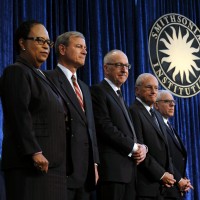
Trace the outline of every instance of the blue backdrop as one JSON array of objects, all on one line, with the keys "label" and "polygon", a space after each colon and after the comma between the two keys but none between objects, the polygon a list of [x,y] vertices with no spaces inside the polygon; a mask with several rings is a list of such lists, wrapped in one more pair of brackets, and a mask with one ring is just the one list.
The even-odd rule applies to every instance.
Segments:
[{"label": "blue backdrop", "polygon": [[[102,64],[103,56],[110,50],[115,48],[120,49],[126,53],[132,66],[128,80],[123,88],[125,99],[130,106],[134,99],[134,86],[135,80],[140,73],[147,72],[153,73],[150,65],[148,53],[148,34],[153,23],[161,16],[168,13],[177,13],[185,16],[191,20],[199,27],[200,25],[200,0],[103,0],[0,0],[0,75],[7,65],[13,63],[15,56],[13,45],[13,33],[21,22],[28,19],[36,19],[42,22],[47,28],[51,39],[55,40],[58,35],[66,31],[71,31],[75,30],[81,32],[85,35],[88,51],[85,67],[79,71],[79,77],[89,85],[99,82],[103,77],[103,69]],[[200,118],[198,113],[200,113],[200,94],[187,99],[176,98],[178,103],[174,120],[174,125],[178,131],[186,147],[188,154],[187,174],[194,186],[194,190],[187,194],[187,200],[196,200],[200,199],[200,149]],[[52,51],[47,61],[42,67],[42,69],[53,69],[56,64],[56,60],[54,52]],[[0,107],[0,146],[2,139],[2,110]]]}]

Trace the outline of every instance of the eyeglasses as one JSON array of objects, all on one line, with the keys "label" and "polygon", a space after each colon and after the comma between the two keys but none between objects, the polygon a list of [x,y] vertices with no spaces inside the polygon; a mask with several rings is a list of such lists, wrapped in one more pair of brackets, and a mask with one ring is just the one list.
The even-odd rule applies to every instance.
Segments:
[{"label": "eyeglasses", "polygon": [[115,63],[105,63],[108,65],[112,65],[116,67],[116,68],[120,68],[125,67],[128,69],[131,69],[131,64]]},{"label": "eyeglasses", "polygon": [[38,43],[36,44],[43,45],[46,43],[48,44],[50,48],[52,48],[54,44],[55,43],[47,39],[46,41],[44,38],[40,37],[26,37],[25,40],[32,40],[37,42]]},{"label": "eyeglasses", "polygon": [[159,100],[155,102],[161,102],[159,101],[166,103],[164,104],[172,105],[170,104],[176,105],[176,101],[174,100]]}]

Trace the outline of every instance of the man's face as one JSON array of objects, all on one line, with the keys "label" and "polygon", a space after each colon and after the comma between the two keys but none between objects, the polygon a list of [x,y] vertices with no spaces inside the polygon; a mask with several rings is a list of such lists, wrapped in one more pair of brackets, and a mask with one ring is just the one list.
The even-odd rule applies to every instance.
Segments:
[{"label": "man's face", "polygon": [[157,79],[153,76],[147,76],[147,77],[143,79],[142,84],[138,86],[136,86],[136,93],[137,97],[138,97],[145,103],[151,107],[156,101],[158,90],[158,83]]},{"label": "man's face", "polygon": [[129,72],[128,70],[129,70],[127,66],[129,65],[128,60],[126,55],[121,52],[114,52],[111,57],[109,62],[105,64],[104,63],[104,67],[105,77],[107,78],[111,81],[118,87],[119,87],[127,80]]},{"label": "man's face", "polygon": [[160,112],[163,117],[168,118],[173,116],[174,115],[174,111],[175,103],[173,96],[169,93],[164,93],[166,94],[163,94],[159,100],[155,103],[155,108]]},{"label": "man's face", "polygon": [[85,40],[83,38],[79,37],[72,37],[74,36],[70,37],[69,45],[64,48],[66,49],[62,52],[64,63],[64,64],[70,68],[72,68],[77,69],[85,64],[86,53],[87,55]]}]

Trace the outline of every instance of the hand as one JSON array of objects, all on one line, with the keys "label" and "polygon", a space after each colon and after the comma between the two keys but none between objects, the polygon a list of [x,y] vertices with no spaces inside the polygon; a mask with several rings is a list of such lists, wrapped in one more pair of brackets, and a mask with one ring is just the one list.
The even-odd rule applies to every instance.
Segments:
[{"label": "hand", "polygon": [[95,181],[96,185],[99,179],[98,168],[98,167],[95,163],[94,165],[95,175]]},{"label": "hand", "polygon": [[132,156],[136,162],[137,166],[138,165],[146,158],[146,155],[147,151],[145,145],[137,144],[138,146],[138,150],[135,152],[134,152]]},{"label": "hand", "polygon": [[174,178],[174,176],[168,172],[165,172],[163,178],[162,176],[162,181],[164,185],[165,186],[169,188],[169,187],[173,187],[173,186],[176,181]]},{"label": "hand", "polygon": [[47,159],[44,157],[42,153],[38,153],[40,154],[36,154],[32,156],[32,158],[34,162],[34,166],[39,170],[46,173],[48,172],[48,167],[49,163]]},{"label": "hand", "polygon": [[186,178],[180,178],[182,179],[178,182],[178,186],[181,192],[187,192],[191,189],[194,189],[190,182],[190,180]]}]

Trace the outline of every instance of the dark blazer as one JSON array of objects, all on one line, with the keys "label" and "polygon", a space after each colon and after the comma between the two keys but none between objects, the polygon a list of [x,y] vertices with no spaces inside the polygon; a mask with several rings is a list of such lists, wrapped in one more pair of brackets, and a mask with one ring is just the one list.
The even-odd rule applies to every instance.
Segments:
[{"label": "dark blazer", "polygon": [[73,172],[71,176],[68,177],[68,188],[77,188],[82,186],[85,184],[88,189],[90,190],[94,189],[95,184],[94,163],[99,163],[99,159],[96,138],[96,133],[93,114],[91,97],[89,88],[85,83],[80,80],[77,80],[83,94],[84,103],[85,107],[85,114],[82,110],[79,103],[76,95],[71,85],[65,75],[59,67],[56,67],[56,69],[52,71],[46,71],[47,76],[52,80],[59,89],[63,95],[64,99],[68,106],[70,111],[69,123],[71,128],[70,133],[71,131],[71,157],[73,166],[72,167]]},{"label": "dark blazer", "polygon": [[[3,137],[2,160],[2,169],[5,173],[5,177],[15,170],[20,170],[24,171],[29,170],[33,174],[28,174],[24,173],[16,183],[15,181],[15,176],[11,181],[16,187],[12,188],[13,194],[17,193],[27,199],[55,199],[58,195],[62,198],[66,197],[66,191],[60,192],[58,188],[62,188],[66,187],[66,139],[65,114],[59,93],[55,86],[48,81],[36,68],[23,59],[19,57],[16,62],[5,69],[2,78],[2,97],[2,102],[4,118],[3,127],[4,139]],[[32,155],[37,152],[42,152],[49,162],[49,172],[45,175],[39,174],[33,164]],[[14,190],[17,187],[21,187],[26,194]],[[29,181],[33,183],[29,186]],[[18,200],[18,195],[14,197]],[[38,190],[35,188],[41,188]],[[33,193],[35,195],[29,195]],[[58,179],[58,174],[60,174]]]},{"label": "dark blazer", "polygon": [[98,143],[100,159],[99,173],[100,175],[100,181],[107,181],[127,183],[130,182],[134,175],[136,169],[135,167],[135,163],[132,158],[128,157],[128,155],[131,151],[135,142],[132,130],[130,125],[126,117],[122,106],[117,95],[108,83],[104,80],[99,84],[91,87],[91,92],[93,103],[93,108],[94,112]]},{"label": "dark blazer", "polygon": [[158,120],[159,125],[161,130],[158,129],[157,125],[153,121],[151,116],[146,109],[137,99],[131,107],[130,105],[130,111],[133,121],[136,132],[137,138],[143,143],[148,146],[148,153],[145,160],[138,166],[138,171],[137,194],[139,196],[148,196],[154,197],[161,191],[162,187],[160,179],[166,171],[170,172],[174,171],[171,163],[171,159],[169,153],[167,138],[164,123],[159,113],[155,111],[155,114]]},{"label": "dark blazer", "polygon": [[[174,168],[174,176],[177,182],[182,178],[186,177],[186,169],[187,157],[187,153],[182,141],[175,129],[174,130],[173,128],[174,134],[172,132],[166,124],[166,127],[169,147],[170,149],[170,153],[171,155]],[[177,184],[175,186],[166,190],[166,196],[169,197],[180,197],[180,193]],[[174,135],[175,134],[176,135],[176,139]]]}]

